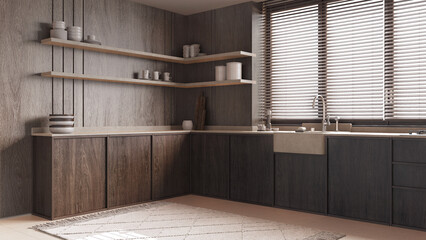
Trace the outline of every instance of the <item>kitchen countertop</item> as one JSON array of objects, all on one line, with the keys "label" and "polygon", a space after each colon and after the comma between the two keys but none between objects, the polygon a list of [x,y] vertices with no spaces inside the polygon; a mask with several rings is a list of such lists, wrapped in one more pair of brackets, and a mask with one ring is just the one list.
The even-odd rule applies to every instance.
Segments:
[{"label": "kitchen countertop", "polygon": [[323,135],[327,137],[343,136],[358,137],[381,137],[404,138],[426,138],[426,134],[420,135],[411,135],[407,133],[393,133],[359,132],[343,132],[345,131],[338,132],[328,131],[324,133],[320,131],[309,132],[309,131],[302,133],[291,131],[259,131],[243,129],[243,130],[218,130],[182,130],[172,126],[161,126],[159,127],[141,127],[119,128],[76,128],[75,132],[70,134],[53,134],[49,132],[47,128],[34,128],[32,131],[32,136],[47,137],[68,137],[91,136],[97,136],[101,137],[103,136],[126,135],[153,135],[176,134],[203,133],[228,134],[256,134],[260,135],[289,134],[299,134],[308,135],[310,134]]}]

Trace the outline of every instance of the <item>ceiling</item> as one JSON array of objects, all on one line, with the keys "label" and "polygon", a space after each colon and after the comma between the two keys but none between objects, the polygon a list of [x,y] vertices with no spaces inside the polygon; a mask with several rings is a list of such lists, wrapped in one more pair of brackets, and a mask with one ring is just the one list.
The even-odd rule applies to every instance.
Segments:
[{"label": "ceiling", "polygon": [[[178,13],[184,15],[189,15],[206,11],[220,8],[237,4],[245,2],[250,2],[252,0],[136,0],[132,0],[132,1],[141,3],[150,6],[157,8],[163,9],[168,11]],[[256,2],[260,2],[263,0],[253,0],[252,1]]]}]

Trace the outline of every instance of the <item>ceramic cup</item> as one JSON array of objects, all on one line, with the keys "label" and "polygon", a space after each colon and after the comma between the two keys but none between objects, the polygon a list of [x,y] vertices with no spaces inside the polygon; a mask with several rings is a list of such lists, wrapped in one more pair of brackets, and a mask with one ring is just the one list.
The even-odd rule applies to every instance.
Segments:
[{"label": "ceramic cup", "polygon": [[189,58],[190,56],[190,45],[184,45],[183,48],[183,57],[185,58]]},{"label": "ceramic cup", "polygon": [[153,74],[153,79],[155,80],[159,80],[160,78],[160,72],[158,71],[154,71]]},{"label": "ceramic cup", "polygon": [[215,80],[218,81],[222,81],[226,80],[226,66],[216,66],[215,69]]},{"label": "ceramic cup", "polygon": [[182,122],[182,126],[183,130],[192,130],[193,126],[193,124],[192,120],[185,120]]},{"label": "ceramic cup", "polygon": [[148,70],[143,70],[142,73],[142,78],[145,79],[150,79],[150,71]]},{"label": "ceramic cup", "polygon": [[170,81],[171,80],[170,73],[168,72],[164,72],[163,75],[165,81]]},{"label": "ceramic cup", "polygon": [[192,44],[190,47],[190,57],[194,57],[198,56],[198,54],[200,51],[200,44]]}]

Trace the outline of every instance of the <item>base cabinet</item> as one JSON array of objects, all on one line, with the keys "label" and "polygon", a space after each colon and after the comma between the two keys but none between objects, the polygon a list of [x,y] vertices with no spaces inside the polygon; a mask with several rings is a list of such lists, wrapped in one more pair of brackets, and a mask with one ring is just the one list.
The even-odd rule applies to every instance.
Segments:
[{"label": "base cabinet", "polygon": [[379,138],[331,137],[328,140],[329,181],[328,182],[328,204],[329,214],[354,218],[385,223],[390,223],[391,201],[391,139]]},{"label": "base cabinet", "polygon": [[169,197],[181,195],[189,193],[190,179],[189,175],[190,141],[189,135],[154,135],[152,141],[153,146],[152,159],[152,196],[153,200]]},{"label": "base cabinet", "polygon": [[273,205],[274,197],[274,170],[273,135],[232,135],[230,138],[230,199],[234,200],[261,204],[266,205]]},{"label": "base cabinet", "polygon": [[105,188],[106,182],[106,142],[105,138],[94,138],[96,137],[84,138],[56,139],[41,137],[35,137],[34,142],[35,155],[34,164],[34,213],[53,219],[106,208],[106,192]]},{"label": "base cabinet", "polygon": [[125,137],[112,137],[108,138],[108,149],[107,172],[107,206],[112,207],[133,204],[151,200],[151,136],[127,136]]},{"label": "base cabinet", "polygon": [[191,192],[197,194],[221,198],[229,198],[229,135],[205,134],[193,134],[191,137]]},{"label": "base cabinet", "polygon": [[327,155],[321,155],[293,154],[289,153],[275,153],[275,206],[322,213],[326,213],[327,209]]}]

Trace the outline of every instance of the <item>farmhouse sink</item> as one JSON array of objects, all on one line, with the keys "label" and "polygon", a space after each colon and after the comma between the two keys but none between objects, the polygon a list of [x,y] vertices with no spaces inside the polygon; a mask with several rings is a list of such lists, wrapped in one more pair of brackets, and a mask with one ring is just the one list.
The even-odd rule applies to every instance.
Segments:
[{"label": "farmhouse sink", "polygon": [[321,132],[317,131],[300,133],[292,131],[281,131],[274,133],[274,152],[287,153],[309,154],[322,155],[326,154],[326,132]]}]

